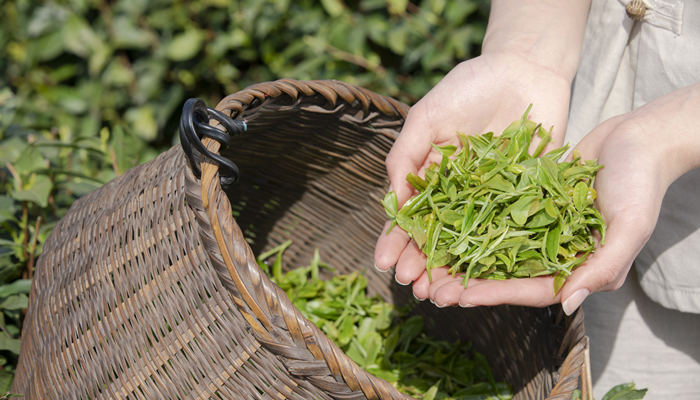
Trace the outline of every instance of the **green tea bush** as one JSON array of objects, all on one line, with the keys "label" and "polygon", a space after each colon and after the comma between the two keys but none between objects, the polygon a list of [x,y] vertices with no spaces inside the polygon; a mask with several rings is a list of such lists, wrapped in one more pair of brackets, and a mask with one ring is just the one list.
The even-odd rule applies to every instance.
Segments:
[{"label": "green tea bush", "polygon": [[183,0],[60,0],[52,1],[0,0],[0,128],[0,396],[9,388],[19,349],[22,311],[26,306],[30,280],[43,243],[54,225],[77,198],[176,143],[176,125],[184,99],[197,96],[214,106],[220,98],[253,83],[281,78],[343,80],[412,103],[428,91],[454,65],[477,54],[484,33],[488,5],[484,1],[408,0],[276,0],[209,0],[192,2]]}]

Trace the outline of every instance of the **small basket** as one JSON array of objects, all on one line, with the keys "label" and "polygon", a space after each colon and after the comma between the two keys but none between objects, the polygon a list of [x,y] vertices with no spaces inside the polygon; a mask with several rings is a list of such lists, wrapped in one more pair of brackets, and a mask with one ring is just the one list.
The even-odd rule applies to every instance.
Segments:
[{"label": "small basket", "polygon": [[[255,85],[223,99],[215,109],[238,121],[245,120],[246,133],[227,138],[223,147],[215,140],[204,138],[205,150],[191,152],[194,169],[179,145],[76,201],[48,238],[38,263],[23,331],[21,352],[13,390],[29,399],[170,399],[211,398],[238,399],[406,399],[393,386],[361,369],[293,306],[285,294],[262,273],[253,256],[290,238],[295,242],[284,255],[288,265],[306,265],[315,248],[341,274],[362,269],[369,279],[369,291],[397,305],[410,300],[410,289],[396,284],[391,273],[380,273],[371,267],[374,244],[385,219],[380,202],[388,188],[384,160],[404,121],[408,105],[339,81],[302,81],[283,80]],[[507,381],[515,391],[515,399],[570,399],[575,389],[587,389],[587,348],[582,311],[565,318],[559,306],[539,309],[509,306],[446,310],[422,303],[415,311],[424,315],[427,329],[439,338],[468,340],[489,360],[497,379]],[[235,162],[241,174],[238,184],[230,185],[239,171],[219,175],[219,164],[209,153]]]}]

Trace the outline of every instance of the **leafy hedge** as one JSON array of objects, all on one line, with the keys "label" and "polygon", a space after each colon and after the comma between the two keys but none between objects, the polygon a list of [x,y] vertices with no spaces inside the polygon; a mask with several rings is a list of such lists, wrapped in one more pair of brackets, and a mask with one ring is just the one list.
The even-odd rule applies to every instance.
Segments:
[{"label": "leafy hedge", "polygon": [[33,268],[47,235],[75,198],[89,192],[133,166],[148,160],[177,141],[176,126],[183,100],[197,95],[213,106],[221,97],[256,82],[286,77],[300,79],[340,79],[410,103],[418,99],[458,62],[476,55],[483,37],[488,6],[484,0],[429,0],[413,2],[406,0],[276,0],[208,0],[193,2],[182,0],[78,0],[56,1],[0,0],[0,126],[0,396],[9,388],[19,348],[22,311],[26,306]]}]

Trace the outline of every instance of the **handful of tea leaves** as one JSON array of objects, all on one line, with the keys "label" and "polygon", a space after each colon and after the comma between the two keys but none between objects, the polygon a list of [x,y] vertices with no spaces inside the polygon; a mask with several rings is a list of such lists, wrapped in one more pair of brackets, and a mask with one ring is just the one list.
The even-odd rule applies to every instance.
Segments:
[{"label": "handful of tea leaves", "polygon": [[[593,205],[596,195],[593,185],[597,171],[602,167],[594,160],[583,161],[575,152],[571,161],[558,162],[568,149],[568,145],[541,155],[546,145],[551,139],[551,133],[527,118],[530,107],[520,120],[513,122],[498,137],[491,132],[473,136],[459,135],[461,150],[452,145],[433,147],[442,154],[442,163],[429,166],[425,171],[425,179],[410,173],[406,179],[419,192],[399,209],[395,192],[389,192],[382,202],[387,216],[407,232],[427,257],[426,268],[430,278],[431,268],[448,265],[450,273],[464,272],[465,288],[469,278],[506,279],[554,275],[554,294],[558,292],[573,269],[582,263],[595,247],[593,233],[596,229],[605,243],[605,222]],[[528,152],[535,134],[541,141],[532,155]]]},{"label": "handful of tea leaves", "polygon": [[[258,263],[277,285],[285,291],[296,308],[321,330],[363,369],[391,383],[401,392],[422,400],[478,399],[491,400],[512,398],[512,392],[508,384],[495,382],[485,357],[472,349],[469,343],[440,341],[432,339],[423,332],[423,319],[419,316],[409,316],[407,309],[396,309],[390,304],[378,297],[371,297],[366,295],[367,279],[356,272],[349,274],[336,274],[325,280],[319,278],[321,268],[328,268],[320,259],[317,251],[309,265],[282,272],[283,252],[292,243],[288,241],[258,257]],[[269,265],[263,261],[274,256],[273,264]]]}]

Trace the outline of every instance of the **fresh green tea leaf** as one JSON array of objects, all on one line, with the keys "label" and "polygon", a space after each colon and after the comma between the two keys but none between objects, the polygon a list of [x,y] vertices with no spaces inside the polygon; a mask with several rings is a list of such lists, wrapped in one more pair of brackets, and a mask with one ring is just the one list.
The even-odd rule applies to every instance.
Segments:
[{"label": "fresh green tea leaf", "polygon": [[[527,118],[529,108],[520,120],[514,121],[498,137],[491,132],[470,136],[459,135],[462,147],[432,145],[442,156],[440,163],[427,166],[423,179],[410,173],[406,180],[419,192],[399,209],[392,200],[396,195],[390,191],[383,203],[387,214],[393,223],[404,229],[426,255],[426,269],[430,278],[432,268],[448,264],[450,273],[465,272],[465,285],[470,277],[497,279],[528,277],[556,274],[553,292],[558,292],[573,268],[581,264],[594,248],[593,231],[598,230],[604,239],[605,224],[601,215],[593,206],[596,194],[593,186],[595,175],[601,167],[593,160],[582,161],[576,152],[571,161],[559,161],[569,148],[564,146],[540,156],[552,133]],[[537,148],[531,155],[528,151],[535,137],[540,140]]]},{"label": "fresh green tea leaf", "polygon": [[636,400],[643,399],[646,394],[647,389],[636,389],[634,383],[625,383],[616,386],[612,388],[603,396],[602,400]]},{"label": "fresh green tea leaf", "polygon": [[[334,275],[324,281],[314,274],[314,265],[324,265],[316,253],[308,266],[273,274],[267,269],[268,275],[278,286],[284,290],[304,316],[317,326],[353,360],[365,370],[393,384],[400,392],[418,399],[431,399],[452,400],[472,398],[495,399],[512,399],[512,389],[505,383],[496,382],[484,357],[471,349],[470,343],[438,341],[426,335],[422,317],[409,315],[409,309],[398,309],[378,297],[367,297],[367,279],[358,273]],[[290,244],[286,243],[258,256],[258,263],[264,266],[267,259],[283,260],[282,254]],[[300,293],[315,293],[304,301],[297,301]],[[278,271],[285,270],[281,264]]]}]

